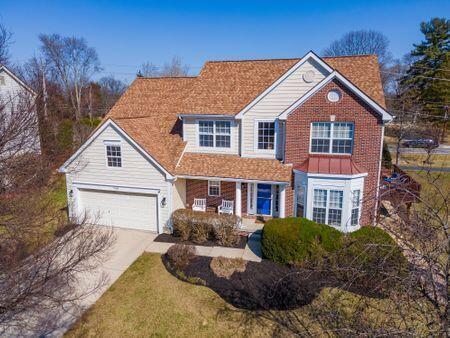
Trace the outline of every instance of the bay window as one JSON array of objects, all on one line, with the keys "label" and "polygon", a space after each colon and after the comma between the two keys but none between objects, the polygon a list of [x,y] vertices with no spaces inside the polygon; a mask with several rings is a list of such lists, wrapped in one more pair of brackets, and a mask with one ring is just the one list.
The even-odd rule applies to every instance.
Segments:
[{"label": "bay window", "polygon": [[338,190],[314,189],[313,200],[313,219],[316,223],[327,224],[331,226],[341,226],[342,220],[343,196],[343,191]]},{"label": "bay window", "polygon": [[311,142],[310,151],[313,153],[352,154],[353,136],[353,131],[354,127],[353,123],[343,122],[314,122],[311,126]]},{"label": "bay window", "polygon": [[231,148],[231,125],[230,121],[198,121],[199,129],[199,146],[202,147]]}]

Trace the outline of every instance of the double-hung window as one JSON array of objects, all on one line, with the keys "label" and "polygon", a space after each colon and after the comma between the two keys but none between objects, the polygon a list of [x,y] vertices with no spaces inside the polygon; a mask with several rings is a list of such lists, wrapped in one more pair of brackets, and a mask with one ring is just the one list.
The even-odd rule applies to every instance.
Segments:
[{"label": "double-hung window", "polygon": [[360,206],[360,195],[361,191],[359,190],[354,190],[352,193],[352,203],[351,220],[351,224],[352,226],[356,226],[359,224]]},{"label": "double-hung window", "polygon": [[231,125],[230,121],[199,121],[199,146],[203,147],[231,148]]},{"label": "double-hung window", "polygon": [[313,220],[318,223],[331,225],[332,226],[341,226],[342,220],[343,196],[343,191],[337,190],[315,189],[313,197]]},{"label": "double-hung window", "polygon": [[110,144],[106,145],[107,165],[109,167],[122,167],[122,163],[121,146],[118,144]]},{"label": "double-hung window", "polygon": [[208,195],[211,196],[217,197],[220,196],[220,181],[208,181]]},{"label": "double-hung window", "polygon": [[328,217],[327,224],[333,226],[341,226],[342,218],[343,196],[343,191],[330,190],[329,202],[328,209]]},{"label": "double-hung window", "polygon": [[267,121],[258,121],[257,124],[257,149],[260,150],[273,150],[275,146],[275,122]]},{"label": "double-hung window", "polygon": [[349,154],[352,154],[353,136],[353,131],[354,127],[353,123],[343,122],[313,122],[311,128],[312,128],[311,135],[311,153]]},{"label": "double-hung window", "polygon": [[318,223],[323,224],[327,223],[326,222],[326,217],[327,199],[328,191],[323,189],[315,189],[314,191],[313,202],[313,220]]}]

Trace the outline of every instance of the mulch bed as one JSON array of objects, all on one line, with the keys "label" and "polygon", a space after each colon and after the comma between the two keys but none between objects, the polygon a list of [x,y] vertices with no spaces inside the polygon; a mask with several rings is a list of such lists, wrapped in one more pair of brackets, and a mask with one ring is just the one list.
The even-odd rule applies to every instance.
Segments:
[{"label": "mulch bed", "polygon": [[322,287],[328,286],[330,283],[317,273],[309,273],[303,276],[301,270],[291,267],[285,266],[266,260],[259,262],[247,262],[245,272],[234,272],[229,279],[216,276],[210,268],[211,257],[196,256],[182,272],[173,270],[165,255],[161,258],[167,270],[178,279],[192,283],[209,287],[228,303],[240,309],[253,310],[271,309],[278,310],[286,310],[300,307],[310,303],[320,291]]},{"label": "mulch bed", "polygon": [[329,272],[291,266],[281,265],[268,260],[262,260],[262,262],[254,262],[248,261],[244,272],[234,272],[229,279],[216,276],[210,267],[211,257],[199,256],[194,257],[186,267],[181,271],[173,269],[167,258],[164,254],[161,259],[167,270],[174,276],[179,279],[192,284],[208,286],[227,302],[237,308],[249,310],[292,310],[311,303],[324,287],[338,287],[344,290],[359,294],[366,297],[384,298],[384,296],[370,292],[368,288],[354,283],[346,283]]},{"label": "mulch bed", "polygon": [[[191,241],[182,241],[180,237],[177,237],[170,234],[166,234],[164,233],[159,235],[153,240],[156,242],[170,243],[174,243],[177,244],[177,243],[189,245],[202,246],[208,247],[219,246],[216,242],[208,240],[208,241],[201,243],[195,243]],[[240,239],[238,245],[234,247],[229,246],[228,247],[240,249],[245,249],[248,240],[248,236],[244,235],[246,236],[240,236]]]}]

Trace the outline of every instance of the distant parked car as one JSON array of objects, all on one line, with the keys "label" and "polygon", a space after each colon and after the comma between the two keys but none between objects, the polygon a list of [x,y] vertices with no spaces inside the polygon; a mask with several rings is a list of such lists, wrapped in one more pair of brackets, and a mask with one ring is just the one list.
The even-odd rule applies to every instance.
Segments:
[{"label": "distant parked car", "polygon": [[416,139],[404,141],[402,145],[403,147],[414,148],[436,148],[440,145],[439,144],[438,142],[432,139],[428,139],[423,138],[419,139]]}]

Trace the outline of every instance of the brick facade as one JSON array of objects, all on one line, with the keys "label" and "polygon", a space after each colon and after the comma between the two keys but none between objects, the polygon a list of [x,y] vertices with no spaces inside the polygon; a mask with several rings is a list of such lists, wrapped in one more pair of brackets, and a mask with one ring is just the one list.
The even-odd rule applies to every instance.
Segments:
[{"label": "brick facade", "polygon": [[[345,87],[335,80],[320,90],[289,116],[286,123],[285,163],[291,163],[295,166],[302,163],[308,157],[310,141],[310,130],[312,122],[330,122],[330,116],[334,114],[336,122],[354,122],[354,138],[352,160],[361,168],[368,173],[364,185],[363,208],[360,225],[372,224],[376,191],[378,184],[378,179],[382,133],[382,121],[378,114]],[[286,191],[286,216],[293,215],[293,181]],[[334,88],[339,88],[342,94],[341,100],[335,103],[328,101],[327,96],[328,91]]]},{"label": "brick facade", "polygon": [[[222,202],[222,200],[230,200],[235,201],[236,191],[236,182],[229,182],[221,181],[221,195],[217,197],[213,196],[208,196],[208,180],[198,180],[186,179],[186,202],[188,206],[192,206],[195,198],[206,198],[207,207],[211,207],[216,209]],[[242,183],[241,187],[242,195],[241,199],[242,203],[242,215],[246,214],[247,210],[247,183]]]}]

